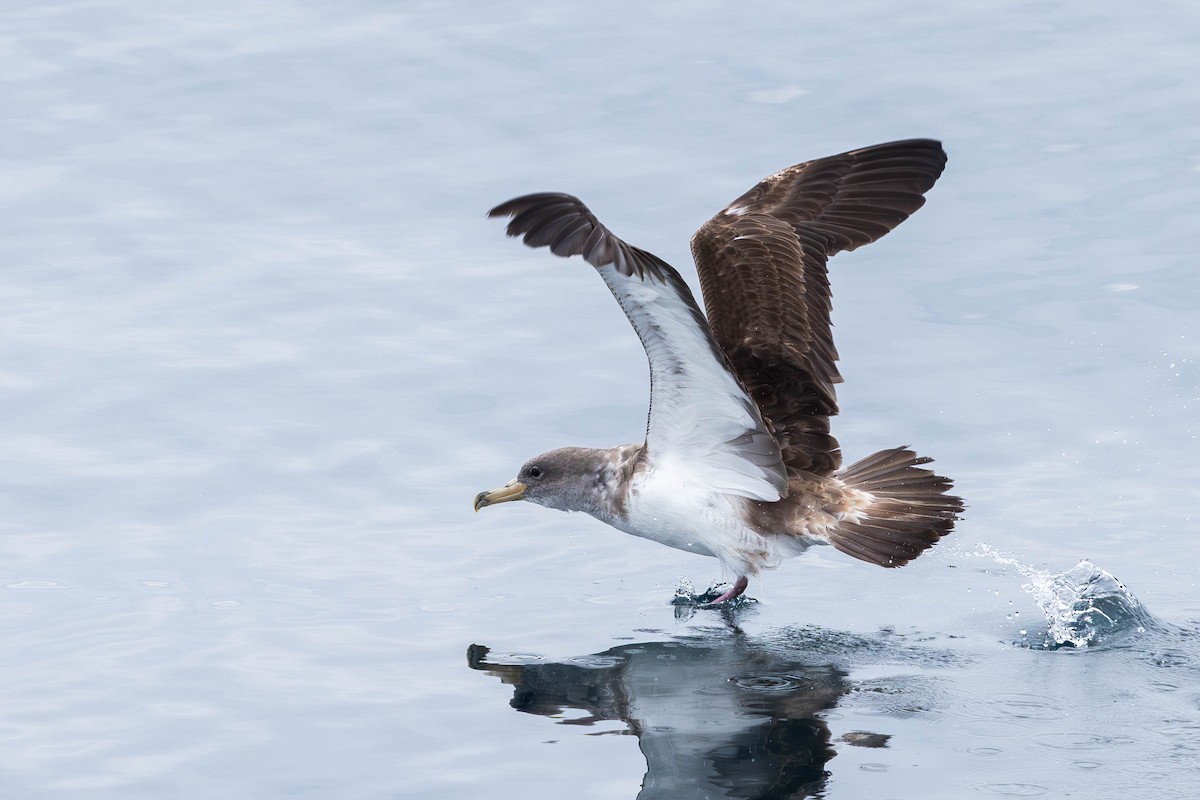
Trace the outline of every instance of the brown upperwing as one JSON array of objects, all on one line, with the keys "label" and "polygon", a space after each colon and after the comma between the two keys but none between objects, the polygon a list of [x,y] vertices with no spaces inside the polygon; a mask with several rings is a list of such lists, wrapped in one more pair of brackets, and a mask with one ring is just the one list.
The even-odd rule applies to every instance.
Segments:
[{"label": "brown upperwing", "polygon": [[691,240],[711,330],[740,378],[774,429],[788,470],[829,475],[842,464],[838,442],[829,434],[829,417],[838,412],[834,384],[841,382],[830,324],[831,299],[826,263],[830,255],[876,241],[923,205],[924,196],[943,171],[947,157],[938,141],[916,139],[882,144],[796,165],[766,178],[703,225]]}]

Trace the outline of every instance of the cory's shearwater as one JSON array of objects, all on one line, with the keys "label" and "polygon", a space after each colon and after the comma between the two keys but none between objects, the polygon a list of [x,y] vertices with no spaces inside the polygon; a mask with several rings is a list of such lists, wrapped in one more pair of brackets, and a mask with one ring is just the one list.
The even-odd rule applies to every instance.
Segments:
[{"label": "cory's shearwater", "polygon": [[644,443],[601,449],[566,447],[529,460],[509,485],[476,496],[475,508],[522,499],[559,510],[582,511],[622,531],[691,552],[716,557],[737,582],[713,603],[730,600],[743,593],[750,577],[815,544],[828,544],[861,560],[886,567],[903,566],[950,532],[964,504],[948,492],[952,481],[919,466],[931,462],[905,447],[882,450],[842,469],[840,447],[829,431],[829,417],[837,413],[834,385],[840,382],[831,330],[827,258],[879,239],[918,209],[947,161],[939,142],[917,139],[878,145],[796,165],[767,177],[704,224],[690,242],[707,308],[707,320],[681,276],[666,262],[615,237],[577,197],[558,193],[529,194],[496,206],[488,215],[511,217],[506,233],[561,256],[581,255],[599,272],[636,331],[648,355],[651,377],[650,410]]}]

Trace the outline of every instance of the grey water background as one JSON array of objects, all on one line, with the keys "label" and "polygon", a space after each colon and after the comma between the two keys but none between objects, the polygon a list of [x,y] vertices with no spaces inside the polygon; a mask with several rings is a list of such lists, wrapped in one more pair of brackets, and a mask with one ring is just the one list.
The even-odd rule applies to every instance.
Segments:
[{"label": "grey water background", "polygon": [[[8,797],[658,797],[819,795],[834,798],[1123,795],[1192,798],[1200,749],[1197,528],[1200,301],[1200,11],[1191,3],[742,3],[26,2],[0,7],[0,486],[0,783]],[[943,139],[951,161],[924,209],[883,241],[832,261],[836,333],[845,379],[834,429],[849,459],[905,442],[936,459],[970,505],[956,534],[906,569],[886,572],[827,551],[807,554],[754,583],[736,629],[712,611],[677,619],[669,602],[681,576],[707,586],[718,564],[614,532],[586,518],[517,505],[471,513],[474,493],[504,483],[526,457],[565,443],[599,446],[637,440],[644,424],[647,370],[636,339],[590,268],[507,242],[486,209],[521,192],[559,189],[581,195],[617,234],[666,258],[695,283],[686,245],[693,229],[764,175],[797,161],[912,135]],[[1085,558],[1120,579],[1147,612],[1095,647],[1038,649],[1050,624],[1036,593]],[[804,746],[824,753],[807,774],[786,763]]]}]

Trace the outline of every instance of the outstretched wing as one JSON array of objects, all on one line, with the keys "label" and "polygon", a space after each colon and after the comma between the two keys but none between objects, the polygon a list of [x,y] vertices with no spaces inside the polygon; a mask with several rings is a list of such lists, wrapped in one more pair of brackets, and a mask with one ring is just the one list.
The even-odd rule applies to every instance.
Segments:
[{"label": "outstretched wing", "polygon": [[924,194],[943,172],[947,157],[938,141],[917,139],[878,145],[796,165],[769,176],[708,221],[693,237],[692,244],[712,332],[774,431],[788,469],[825,474],[836,470],[841,464],[839,445],[829,433],[829,417],[838,413],[834,384],[841,382],[830,324],[831,298],[826,266],[828,257],[842,250],[851,250],[882,237],[924,204]]},{"label": "outstretched wing", "polygon": [[548,246],[556,256],[581,255],[598,270],[639,336],[647,354],[651,375],[651,405],[647,427],[646,456],[652,464],[677,463],[714,490],[772,502],[786,495],[786,477],[778,446],[761,418],[759,410],[734,375],[688,287],[674,268],[650,253],[627,244],[602,225],[580,200],[568,194],[532,194],[511,200],[489,211],[489,217],[510,216],[507,235],[522,236],[530,247]]}]

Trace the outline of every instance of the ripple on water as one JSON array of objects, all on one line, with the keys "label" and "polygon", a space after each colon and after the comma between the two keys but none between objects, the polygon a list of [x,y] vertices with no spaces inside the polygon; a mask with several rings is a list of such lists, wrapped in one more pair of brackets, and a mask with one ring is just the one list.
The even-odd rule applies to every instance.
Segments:
[{"label": "ripple on water", "polygon": [[513,666],[517,666],[540,663],[546,660],[544,656],[535,653],[513,652],[496,652],[492,653],[487,653],[487,659],[489,663],[500,665]]},{"label": "ripple on water", "polygon": [[738,676],[731,679],[732,683],[740,688],[762,692],[786,691],[811,686],[813,681],[787,675],[774,676],[770,675],[756,675],[754,676]]},{"label": "ripple on water", "polygon": [[1017,783],[991,783],[978,786],[981,791],[1002,796],[1013,797],[1033,797],[1043,795],[1050,791],[1047,787],[1035,784]]},{"label": "ripple on water", "polygon": [[578,656],[564,659],[563,663],[567,663],[573,665],[591,669],[604,669],[618,666],[624,663],[625,659],[615,656],[610,656],[597,654],[592,655]]},{"label": "ripple on water", "polygon": [[1062,719],[1068,717],[1068,712],[1048,697],[1031,693],[1003,693],[984,699],[979,699],[963,704],[961,712],[966,717],[983,720],[1033,720],[1044,721]]},{"label": "ripple on water", "polygon": [[1044,734],[1032,737],[1033,741],[1043,747],[1066,750],[1084,750],[1105,749],[1135,743],[1134,738],[1122,736],[1109,736],[1087,733],[1070,733]]},{"label": "ripple on water", "polygon": [[981,746],[970,748],[965,752],[967,752],[973,755],[988,757],[992,757],[1004,754],[1005,750],[1002,748]]}]

